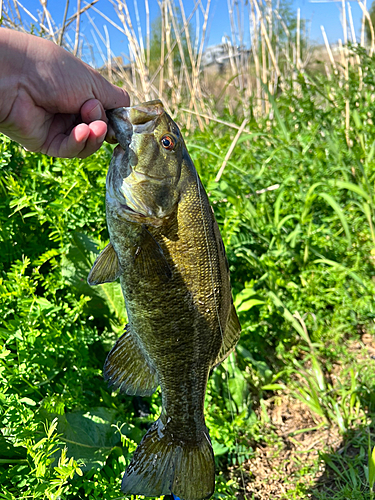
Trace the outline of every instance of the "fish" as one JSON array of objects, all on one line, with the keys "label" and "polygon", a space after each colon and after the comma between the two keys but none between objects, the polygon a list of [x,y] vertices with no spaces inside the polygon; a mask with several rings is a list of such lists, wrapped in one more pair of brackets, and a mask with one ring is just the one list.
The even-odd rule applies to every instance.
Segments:
[{"label": "fish", "polygon": [[161,415],[150,427],[138,446],[123,477],[121,488],[124,494],[152,496],[166,495],[183,500],[201,500],[211,497],[215,488],[215,467],[213,450],[204,415],[205,392],[210,372],[233,351],[239,339],[241,328],[233,303],[228,262],[219,229],[205,190],[189,155],[179,127],[166,112],[161,101],[157,100],[106,112],[117,143],[113,153],[106,180],[106,215],[110,242],[97,258],[88,276],[88,282],[91,286],[120,279],[128,317],[124,333],[107,356],[104,367],[104,377],[112,387],[129,395],[150,396],[160,384],[162,399]]}]

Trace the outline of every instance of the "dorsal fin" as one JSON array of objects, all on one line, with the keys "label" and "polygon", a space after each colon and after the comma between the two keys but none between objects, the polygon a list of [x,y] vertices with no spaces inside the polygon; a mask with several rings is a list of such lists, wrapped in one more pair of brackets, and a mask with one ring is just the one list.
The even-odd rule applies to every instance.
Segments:
[{"label": "dorsal fin", "polygon": [[116,280],[121,274],[121,269],[119,261],[116,253],[111,243],[109,243],[105,248],[99,255],[95,261],[93,266],[88,276],[87,281],[89,285],[96,285],[108,282],[112,282]]},{"label": "dorsal fin", "polygon": [[227,358],[234,349],[240,337],[241,327],[233,304],[232,303],[230,314],[226,326],[224,333],[224,337],[222,345],[217,357],[214,362],[212,366],[214,367],[218,365]]}]

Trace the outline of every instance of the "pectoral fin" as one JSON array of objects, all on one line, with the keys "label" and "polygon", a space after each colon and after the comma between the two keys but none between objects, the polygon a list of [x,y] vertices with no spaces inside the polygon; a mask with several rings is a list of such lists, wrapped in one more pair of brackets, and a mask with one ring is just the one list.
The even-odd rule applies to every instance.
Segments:
[{"label": "pectoral fin", "polygon": [[87,279],[88,284],[91,286],[114,281],[121,275],[121,269],[119,261],[116,253],[111,243],[109,243],[96,259]]},{"label": "pectoral fin", "polygon": [[131,332],[128,324],[125,329],[125,333],[119,338],[107,357],[104,367],[104,378],[108,381],[110,385],[120,389],[123,392],[129,395],[150,396],[156,389],[158,385],[158,379],[155,370],[150,366],[135,337]]},{"label": "pectoral fin", "polygon": [[166,280],[171,279],[172,273],[168,263],[160,246],[149,231],[144,226],[142,234],[142,242],[139,246],[135,248],[134,257],[134,267],[141,273],[148,276],[157,275]]},{"label": "pectoral fin", "polygon": [[232,303],[231,310],[224,333],[224,336],[222,345],[218,355],[213,364],[213,368],[218,365],[227,358],[234,349],[240,337],[241,327],[234,307]]}]

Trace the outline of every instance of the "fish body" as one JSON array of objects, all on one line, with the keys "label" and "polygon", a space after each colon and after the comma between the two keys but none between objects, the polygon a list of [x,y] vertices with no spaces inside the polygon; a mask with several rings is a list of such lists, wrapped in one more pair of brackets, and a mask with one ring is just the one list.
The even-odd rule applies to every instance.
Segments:
[{"label": "fish body", "polygon": [[130,108],[120,108],[109,113],[109,120],[119,143],[112,158],[107,176],[106,209],[110,243],[95,262],[88,279],[91,285],[120,278],[129,320],[125,331],[108,356],[104,369],[105,378],[115,387],[128,394],[151,395],[160,384],[162,396],[162,413],[141,441],[123,478],[122,489],[124,493],[154,496],[173,494],[183,500],[199,500],[210,497],[214,491],[214,458],[208,431],[204,419],[204,399],[209,372],[234,349],[240,334],[240,327],[233,303],[229,278],[229,269],[219,229],[205,192],[177,126],[165,111],[160,101],[153,101]]}]

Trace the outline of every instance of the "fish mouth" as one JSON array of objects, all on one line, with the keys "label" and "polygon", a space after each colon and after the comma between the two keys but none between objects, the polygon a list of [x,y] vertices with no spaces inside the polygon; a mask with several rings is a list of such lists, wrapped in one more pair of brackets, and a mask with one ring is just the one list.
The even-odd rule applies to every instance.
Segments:
[{"label": "fish mouth", "polygon": [[155,129],[159,118],[164,112],[163,105],[159,99],[131,107],[124,107],[106,111],[110,131],[107,135],[106,142],[119,143],[123,149],[129,147],[133,133],[152,133]]}]

